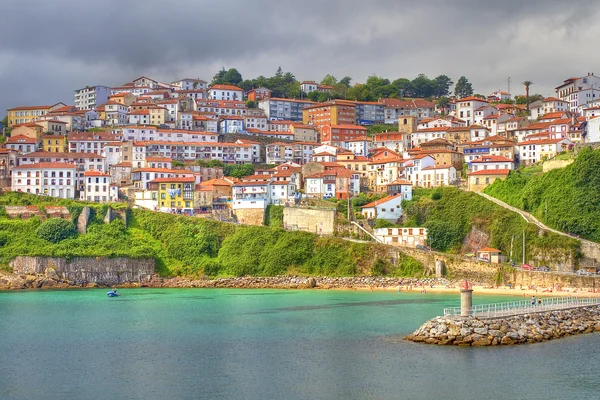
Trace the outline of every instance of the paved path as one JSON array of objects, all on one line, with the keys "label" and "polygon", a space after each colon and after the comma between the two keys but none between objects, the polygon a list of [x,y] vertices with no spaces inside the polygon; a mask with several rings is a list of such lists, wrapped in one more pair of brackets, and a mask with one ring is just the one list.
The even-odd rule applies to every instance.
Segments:
[{"label": "paved path", "polygon": [[[568,234],[549,227],[545,225],[529,213],[512,206],[498,199],[484,193],[478,192],[474,192],[479,195],[507,209],[520,214],[526,222],[531,223],[537,225],[541,229],[548,231],[550,231],[563,236],[572,237],[572,236]],[[595,244],[599,244],[583,239],[577,239],[583,242],[589,242]]]}]

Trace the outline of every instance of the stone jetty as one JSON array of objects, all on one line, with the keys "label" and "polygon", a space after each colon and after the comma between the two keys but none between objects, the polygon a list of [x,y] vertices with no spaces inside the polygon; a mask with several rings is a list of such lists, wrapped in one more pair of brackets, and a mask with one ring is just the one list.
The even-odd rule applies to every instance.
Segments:
[{"label": "stone jetty", "polygon": [[490,319],[481,319],[474,317],[437,317],[428,321],[413,333],[404,338],[410,341],[429,344],[464,346],[482,346],[511,345],[542,342],[576,334],[595,332],[600,332],[600,306],[595,306],[584,307],[562,310],[525,314],[507,317]]}]

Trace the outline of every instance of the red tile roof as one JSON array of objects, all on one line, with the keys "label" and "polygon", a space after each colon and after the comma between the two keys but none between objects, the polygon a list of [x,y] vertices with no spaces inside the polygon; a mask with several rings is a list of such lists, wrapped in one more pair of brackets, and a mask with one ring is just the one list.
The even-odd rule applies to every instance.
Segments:
[{"label": "red tile roof", "polygon": [[395,195],[387,196],[387,197],[380,199],[362,206],[363,210],[365,208],[372,208],[382,204],[398,198],[402,196],[401,194],[397,194]]},{"label": "red tile roof", "polygon": [[216,85],[212,85],[209,89],[223,90],[238,91],[243,91],[244,90],[236,86],[230,85],[218,84],[214,84]]},{"label": "red tile roof", "polygon": [[40,162],[42,163],[27,164],[19,165],[13,169],[62,169],[64,168],[75,169],[75,164],[68,163],[52,162]]},{"label": "red tile roof", "polygon": [[498,162],[513,162],[513,160],[506,157],[495,155],[490,155],[488,156],[482,156],[474,160],[470,161],[472,163],[479,163]]},{"label": "red tile roof", "polygon": [[487,170],[481,170],[473,172],[468,173],[468,175],[507,175],[509,174],[511,170],[507,169],[489,169]]},{"label": "red tile roof", "polygon": [[179,182],[191,182],[191,183],[195,182],[195,178],[193,177],[168,177],[166,178],[157,178],[149,182],[150,183],[160,183]]},{"label": "red tile roof", "polygon": [[111,175],[104,173],[100,171],[92,170],[88,171],[87,170],[84,174],[84,176],[101,176],[106,177]]}]

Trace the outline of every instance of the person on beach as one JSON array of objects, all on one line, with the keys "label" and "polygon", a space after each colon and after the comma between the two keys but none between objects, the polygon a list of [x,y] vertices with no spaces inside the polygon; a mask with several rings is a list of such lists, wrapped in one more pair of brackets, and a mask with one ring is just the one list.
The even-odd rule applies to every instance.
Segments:
[{"label": "person on beach", "polygon": [[532,296],[531,301],[531,305],[535,305],[536,304],[536,300],[535,296]]}]

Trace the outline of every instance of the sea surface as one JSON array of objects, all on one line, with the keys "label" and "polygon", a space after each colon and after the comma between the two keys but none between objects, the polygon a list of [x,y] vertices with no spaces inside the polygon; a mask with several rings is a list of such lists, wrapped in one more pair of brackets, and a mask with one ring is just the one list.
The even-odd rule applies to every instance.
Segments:
[{"label": "sea surface", "polygon": [[[588,334],[537,344],[513,347],[463,348],[425,345],[400,340],[428,319],[441,314],[444,307],[459,306],[459,294],[297,290],[167,289],[122,289],[119,298],[107,298],[105,290],[82,290],[0,292],[0,399],[293,399],[600,399],[600,334]],[[474,295],[474,303],[507,301],[515,298]]]}]

